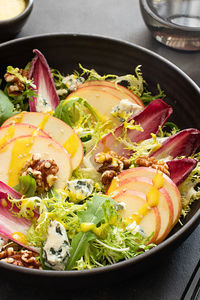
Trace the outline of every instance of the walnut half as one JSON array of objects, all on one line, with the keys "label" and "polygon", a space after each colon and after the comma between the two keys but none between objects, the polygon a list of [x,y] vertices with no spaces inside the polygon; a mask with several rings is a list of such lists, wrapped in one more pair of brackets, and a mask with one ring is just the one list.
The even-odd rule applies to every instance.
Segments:
[{"label": "walnut half", "polygon": [[35,269],[39,269],[41,268],[41,264],[38,258],[38,254],[37,254],[32,251],[28,250],[21,250],[17,251],[12,247],[8,247],[0,252],[0,261],[1,261],[18,266]]},{"label": "walnut half", "polygon": [[[8,93],[9,94],[16,95],[20,95],[25,89],[26,88],[24,82],[23,82],[15,75],[8,72],[4,75],[5,82],[10,83],[10,84],[7,89]],[[19,74],[20,74],[24,77],[28,78],[29,71],[27,70],[19,69]]]},{"label": "walnut half", "polygon": [[40,154],[37,154],[32,156],[31,160],[27,162],[21,172],[21,176],[24,176],[29,175],[33,176],[36,181],[37,187],[37,191],[41,192],[44,191],[48,191],[53,185],[57,179],[57,174],[59,170],[59,169],[56,163],[53,159],[46,160],[42,160]]},{"label": "walnut half", "polygon": [[111,152],[103,153],[105,152],[97,153],[95,156],[95,162],[102,165],[98,170],[99,173],[102,173],[102,182],[104,185],[108,185],[115,176],[119,174],[123,170],[129,168],[131,163],[130,160],[125,157],[119,155],[113,151],[109,151]]},{"label": "walnut half", "polygon": [[168,176],[170,176],[169,169],[168,171],[168,166],[165,162],[161,160],[156,160],[154,157],[142,156],[138,158],[137,158],[135,162],[137,165],[141,166],[150,167],[158,170],[164,173]]}]

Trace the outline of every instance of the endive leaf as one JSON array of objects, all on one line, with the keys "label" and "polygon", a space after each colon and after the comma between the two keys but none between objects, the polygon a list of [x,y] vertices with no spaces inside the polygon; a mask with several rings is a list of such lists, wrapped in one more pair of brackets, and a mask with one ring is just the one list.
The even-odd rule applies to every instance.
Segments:
[{"label": "endive leaf", "polygon": [[32,112],[36,112],[34,111],[40,112],[55,111],[56,108],[59,103],[59,98],[57,94],[52,74],[51,73],[49,66],[44,56],[39,50],[35,49],[34,48],[33,52],[35,55],[34,59],[32,61],[30,68],[29,75],[29,79],[33,80],[33,82],[36,87],[37,97],[33,97],[33,99],[29,100],[30,110]]},{"label": "endive leaf", "polygon": [[189,175],[194,168],[195,168],[197,164],[197,160],[193,159],[185,158],[181,159],[178,159],[170,161],[167,162],[168,167],[169,169],[170,177],[177,186],[181,184]]}]

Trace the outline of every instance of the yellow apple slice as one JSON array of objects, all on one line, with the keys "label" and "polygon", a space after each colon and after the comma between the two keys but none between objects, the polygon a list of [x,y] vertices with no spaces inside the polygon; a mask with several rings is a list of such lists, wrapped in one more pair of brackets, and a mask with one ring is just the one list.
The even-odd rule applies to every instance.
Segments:
[{"label": "yellow apple slice", "polygon": [[[166,190],[164,188],[160,188],[162,189],[159,189],[159,202],[157,206],[160,215],[161,221],[161,225],[159,233],[155,241],[155,243],[160,243],[167,235],[171,229],[172,225],[173,217],[173,205],[170,197]],[[153,185],[151,179],[144,177],[133,177],[120,181],[119,186],[112,193],[108,188],[107,194],[113,197],[120,191],[123,190],[130,190],[139,191],[145,193],[146,196],[148,192],[149,192]]]},{"label": "yellow apple slice", "polygon": [[[118,176],[113,179],[111,184],[109,187],[109,193],[110,193],[116,189],[119,184],[120,186],[120,181],[123,181],[128,178],[137,177],[146,177],[152,180],[157,172],[157,170],[149,167],[135,167],[137,168],[132,168],[124,171],[119,174]],[[173,218],[172,227],[177,223],[180,217],[181,212],[182,208],[181,196],[177,186],[176,185],[168,176],[163,173],[164,183],[164,187],[171,199],[173,206]]]},{"label": "yellow apple slice", "polygon": [[64,122],[56,118],[49,114],[40,113],[36,112],[23,112],[19,114],[10,118],[4,122],[3,127],[10,124],[14,124],[23,123],[30,124],[37,127],[39,129],[43,130],[52,138],[56,141],[60,143],[68,152],[71,158],[72,162],[72,166],[73,170],[77,168],[81,163],[83,158],[84,153],[82,143],[80,139],[73,129],[68,125]]},{"label": "yellow apple slice", "polygon": [[[119,203],[123,203],[125,207],[120,213],[125,218],[129,218],[131,222],[131,218],[132,218],[134,222],[134,216],[138,217],[138,212],[142,210],[142,208],[146,206],[147,202],[145,194],[141,192],[130,190],[120,190],[113,198],[114,200]],[[143,216],[141,220],[138,223],[143,230],[146,236],[148,236],[152,235],[152,236],[149,241],[149,243],[153,243],[156,239],[160,230],[161,222],[160,215],[158,210],[157,207],[154,207],[150,210],[149,210],[147,214]]]},{"label": "yellow apple slice", "polygon": [[59,169],[58,173],[56,174],[57,178],[54,184],[55,188],[65,188],[66,182],[70,179],[72,170],[70,157],[66,150],[58,143],[52,139],[48,137],[42,136],[34,136],[30,135],[16,138],[9,141],[5,146],[0,149],[0,180],[12,187],[18,184],[18,180],[22,169],[25,165],[27,161],[31,159],[32,155],[39,154],[42,160],[46,160],[53,159],[57,165]]},{"label": "yellow apple slice", "polygon": [[95,80],[93,81],[89,81],[82,84],[79,88],[83,88],[87,86],[94,87],[99,87],[96,89],[107,91],[112,94],[119,98],[120,100],[123,99],[127,99],[133,103],[137,104],[143,107],[144,107],[144,105],[140,98],[138,97],[128,89],[125,87],[119,84],[116,85],[114,82],[107,81],[101,80]]},{"label": "yellow apple slice", "polygon": [[[0,128],[0,148],[4,146],[8,141],[17,137],[26,135],[30,135],[34,134],[35,131],[36,133],[37,127],[27,124],[20,123],[18,124],[13,125],[9,125]],[[39,130],[39,132],[38,132],[40,136],[44,136],[49,137],[47,133],[46,134],[43,130]]]}]

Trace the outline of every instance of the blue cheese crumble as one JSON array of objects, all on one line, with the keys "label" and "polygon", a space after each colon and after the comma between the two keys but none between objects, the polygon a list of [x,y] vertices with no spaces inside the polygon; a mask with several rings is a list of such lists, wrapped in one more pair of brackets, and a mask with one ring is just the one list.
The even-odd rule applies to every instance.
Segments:
[{"label": "blue cheese crumble", "polygon": [[77,77],[76,75],[72,74],[73,75],[69,75],[63,78],[62,83],[66,85],[68,91],[71,92],[75,91],[85,80],[83,77]]},{"label": "blue cheese crumble", "polygon": [[131,231],[131,232],[134,236],[136,233],[140,233],[141,235],[146,236],[142,228],[138,225],[137,225],[136,221],[131,222],[133,223],[128,224],[128,226],[126,228],[127,231]]},{"label": "blue cheese crumble", "polygon": [[64,270],[67,260],[68,260],[70,247],[69,242],[66,231],[63,225],[60,223],[56,221],[52,221],[48,227],[48,231],[47,238],[44,244],[43,250],[43,254],[44,264],[48,267],[55,270]]},{"label": "blue cheese crumble", "polygon": [[[52,111],[52,108],[48,101],[45,99],[48,99],[48,95],[47,94],[45,98],[45,95],[43,98],[40,93],[38,95],[36,107],[36,111],[39,112],[46,113]],[[45,93],[44,91],[43,93]]]},{"label": "blue cheese crumble", "polygon": [[115,207],[117,211],[125,210],[126,208],[126,204],[123,202],[118,202],[120,203],[116,203],[116,207]]},{"label": "blue cheese crumble", "polygon": [[69,200],[75,203],[77,203],[85,199],[92,194],[94,186],[94,181],[91,179],[80,179],[76,180],[68,181],[67,186],[67,188],[69,192]]},{"label": "blue cheese crumble", "polygon": [[122,99],[119,103],[119,104],[113,107],[111,113],[114,117],[118,117],[120,121],[120,122],[124,122],[127,117],[131,114],[131,116],[135,116],[136,115],[144,109],[140,106],[134,103],[133,103],[127,99]]}]

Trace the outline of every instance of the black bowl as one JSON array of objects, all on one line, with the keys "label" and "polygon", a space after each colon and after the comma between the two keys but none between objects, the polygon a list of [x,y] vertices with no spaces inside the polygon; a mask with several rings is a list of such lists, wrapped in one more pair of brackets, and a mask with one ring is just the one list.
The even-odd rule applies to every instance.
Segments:
[{"label": "black bowl", "polygon": [[[88,68],[95,68],[100,74],[124,74],[133,73],[136,66],[141,64],[144,77],[148,83],[150,90],[155,91],[158,82],[167,95],[166,100],[174,109],[174,113],[171,120],[176,122],[182,128],[194,127],[200,129],[200,90],[196,84],[185,74],[178,68],[167,60],[148,50],[138,46],[109,38],[85,35],[65,34],[51,34],[33,37],[20,39],[5,43],[0,46],[0,59],[1,71],[0,78],[2,77],[7,65],[23,68],[32,57],[32,49],[37,48],[44,53],[51,67],[56,68],[66,74],[70,73],[77,69],[79,63]],[[109,266],[90,270],[78,271],[66,271],[68,272],[54,271],[34,270],[18,267],[0,262],[2,268],[6,269],[9,277],[14,274],[15,278],[23,277],[29,280],[32,278],[42,280],[48,283],[50,279],[55,284],[60,285],[61,279],[66,281],[68,287],[76,287],[88,284],[88,279],[91,286],[102,281],[104,284],[112,281],[121,280],[129,276],[143,272],[150,266],[154,265],[172,250],[176,248],[183,241],[184,241],[199,223],[200,219],[200,200],[192,204],[190,213],[182,220],[183,226],[177,224],[168,238],[159,245],[151,250],[135,258]]]},{"label": "black bowl", "polygon": [[25,10],[22,13],[11,19],[0,21],[0,41],[4,41],[9,39],[17,35],[20,31],[26,22],[32,10],[33,6],[33,0],[25,0],[26,6]]}]

